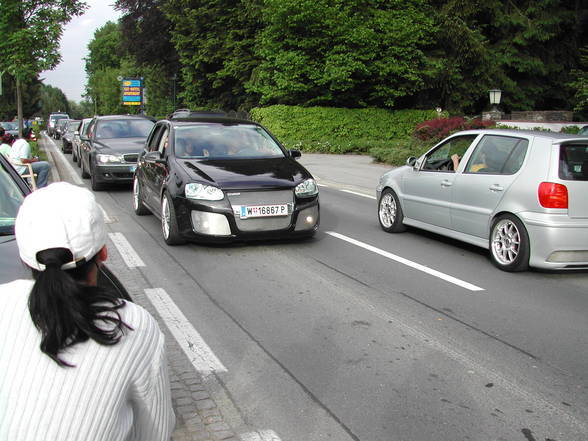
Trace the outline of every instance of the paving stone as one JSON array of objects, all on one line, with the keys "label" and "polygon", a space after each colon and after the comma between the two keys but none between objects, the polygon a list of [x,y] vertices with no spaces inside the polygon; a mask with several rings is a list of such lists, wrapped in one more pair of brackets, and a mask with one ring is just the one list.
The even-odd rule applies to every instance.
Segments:
[{"label": "paving stone", "polygon": [[206,399],[202,400],[199,400],[195,402],[195,404],[198,410],[205,410],[212,409],[216,408],[216,403],[210,399]]},{"label": "paving stone", "polygon": [[222,431],[220,432],[215,432],[211,435],[213,440],[223,441],[233,437],[236,435],[231,431]]},{"label": "paving stone", "polygon": [[210,396],[207,391],[197,391],[199,392],[194,392],[191,394],[191,398],[197,401],[202,400],[204,400],[210,398]]}]

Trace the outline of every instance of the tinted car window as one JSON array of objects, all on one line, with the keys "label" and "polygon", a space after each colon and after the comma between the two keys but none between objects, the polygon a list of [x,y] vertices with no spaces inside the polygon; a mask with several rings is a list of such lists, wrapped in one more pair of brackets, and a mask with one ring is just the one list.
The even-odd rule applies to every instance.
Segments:
[{"label": "tinted car window", "polygon": [[148,136],[153,126],[153,122],[146,119],[122,119],[120,120],[115,120],[99,121],[96,128],[96,138],[102,139],[123,138],[142,137],[144,138]]},{"label": "tinted car window", "polygon": [[201,124],[190,126],[176,127],[174,141],[176,156],[183,158],[199,158],[206,157],[223,159],[284,157],[284,153],[280,147],[263,128],[258,126],[241,124],[228,125],[214,124]]},{"label": "tinted car window", "polygon": [[483,137],[477,146],[469,161],[465,171],[466,173],[499,174],[514,174],[520,169],[525,157],[528,145],[528,140],[520,138],[492,135],[488,135]]},{"label": "tinted car window", "polygon": [[579,180],[584,181],[588,180],[588,145],[560,145],[559,174],[560,179],[569,180]]},{"label": "tinted car window", "polygon": [[18,209],[22,203],[24,196],[22,191],[14,181],[6,169],[2,166],[0,166],[0,235],[14,234],[14,225]]}]

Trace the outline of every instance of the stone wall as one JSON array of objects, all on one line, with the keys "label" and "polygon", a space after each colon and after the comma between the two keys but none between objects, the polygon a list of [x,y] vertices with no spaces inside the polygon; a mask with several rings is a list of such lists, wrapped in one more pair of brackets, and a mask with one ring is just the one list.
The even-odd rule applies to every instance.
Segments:
[{"label": "stone wall", "polygon": [[545,122],[568,121],[573,121],[573,111],[513,111],[510,116],[509,120],[520,121],[532,121]]}]

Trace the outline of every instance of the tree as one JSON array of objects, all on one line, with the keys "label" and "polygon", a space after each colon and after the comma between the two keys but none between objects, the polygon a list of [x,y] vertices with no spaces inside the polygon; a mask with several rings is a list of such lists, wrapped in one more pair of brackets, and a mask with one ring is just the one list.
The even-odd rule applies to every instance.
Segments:
[{"label": "tree", "polygon": [[167,0],[162,8],[172,24],[171,32],[181,65],[182,96],[187,105],[212,108],[238,109],[250,107],[257,103],[255,92],[245,90],[245,84],[250,79],[252,70],[260,62],[253,52],[255,38],[262,25],[259,13],[261,0]]},{"label": "tree", "polygon": [[22,103],[22,85],[37,77],[41,71],[54,69],[61,59],[59,52],[59,41],[63,30],[63,26],[70,21],[72,17],[81,14],[87,5],[82,1],[74,0],[0,0],[0,33],[3,37],[0,41],[0,52],[3,57],[3,68],[15,79],[17,99],[17,111],[19,122],[19,131],[22,135],[23,110]]},{"label": "tree", "polygon": [[61,89],[48,85],[43,84],[41,88],[41,114],[46,117],[52,112],[59,111],[63,111],[69,113],[70,110],[68,101],[65,95]]},{"label": "tree", "polygon": [[272,103],[358,107],[372,106],[393,107],[399,99],[413,94],[423,87],[430,63],[424,51],[431,43],[436,29],[426,0],[316,0],[265,0],[263,11],[264,28],[257,37],[255,52],[261,61],[248,84],[248,88],[261,94],[261,103]]}]

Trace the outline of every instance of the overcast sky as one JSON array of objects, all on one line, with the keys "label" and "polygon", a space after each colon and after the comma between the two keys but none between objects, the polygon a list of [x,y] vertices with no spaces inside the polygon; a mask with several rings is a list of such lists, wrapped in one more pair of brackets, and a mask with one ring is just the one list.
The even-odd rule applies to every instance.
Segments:
[{"label": "overcast sky", "polygon": [[68,100],[79,102],[86,83],[85,64],[84,59],[88,52],[88,44],[93,38],[95,30],[103,25],[108,21],[115,21],[120,17],[120,13],[111,6],[114,0],[85,0],[89,7],[84,15],[73,18],[65,27],[61,40],[60,51],[63,61],[52,71],[41,72],[40,77],[45,84],[60,88],[65,94]]}]

